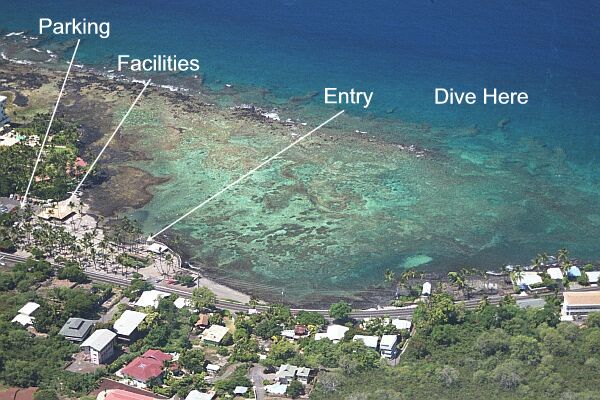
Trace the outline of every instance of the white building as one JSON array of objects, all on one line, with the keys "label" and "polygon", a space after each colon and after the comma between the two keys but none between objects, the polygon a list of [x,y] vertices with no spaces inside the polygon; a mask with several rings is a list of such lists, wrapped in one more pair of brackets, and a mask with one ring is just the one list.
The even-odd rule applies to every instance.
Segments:
[{"label": "white building", "polygon": [[378,336],[358,335],[353,336],[353,341],[361,341],[365,346],[376,350],[378,346],[379,338]]},{"label": "white building", "polygon": [[91,363],[100,364],[104,363],[110,359],[114,353],[114,345],[117,335],[113,332],[107,329],[98,329],[79,346],[89,355]]},{"label": "white building", "polygon": [[312,373],[312,369],[305,367],[298,367],[296,371],[296,377],[298,381],[306,385],[310,382],[313,376]]},{"label": "white building", "polygon": [[293,365],[286,364],[282,364],[279,368],[275,375],[275,379],[282,384],[288,384],[292,382],[295,378],[298,367]]},{"label": "white building", "polygon": [[564,320],[571,320],[576,317],[587,317],[588,314],[594,312],[600,312],[600,291],[590,291],[586,292],[563,292],[564,300],[561,312],[561,314]]},{"label": "white building", "polygon": [[162,298],[170,296],[169,293],[152,289],[154,290],[145,291],[141,294],[140,298],[134,303],[135,306],[142,307],[150,307],[157,308],[159,303]]},{"label": "white building", "polygon": [[535,285],[541,284],[543,281],[541,276],[537,272],[531,271],[524,271],[517,275],[514,279],[514,284],[518,286],[526,286],[530,288]]},{"label": "white building", "polygon": [[211,345],[219,345],[225,336],[229,331],[227,327],[219,325],[212,325],[207,329],[203,332],[202,337],[204,343]]},{"label": "white building", "polygon": [[119,339],[127,341],[132,341],[137,333],[137,329],[144,319],[146,318],[147,314],[135,311],[129,310],[125,310],[121,316],[116,320],[113,326],[114,329],[117,333]]},{"label": "white building", "polygon": [[16,322],[24,326],[29,326],[33,325],[33,321],[36,319],[31,315],[41,306],[37,303],[33,302],[28,302],[22,307],[18,310],[18,314],[13,318],[11,322]]},{"label": "white building", "polygon": [[561,268],[557,267],[550,267],[552,268],[548,268],[546,272],[550,277],[551,279],[556,280],[562,280],[564,276],[563,275]]},{"label": "white building", "polygon": [[600,271],[588,271],[586,273],[588,277],[589,282],[593,284],[596,283],[598,283],[600,278]]},{"label": "white building", "polygon": [[319,340],[325,338],[326,338],[336,343],[343,339],[345,334],[349,329],[349,328],[341,325],[333,324],[327,327],[326,333],[319,333],[315,334],[315,340]]},{"label": "white building", "polygon": [[7,97],[0,95],[0,126],[11,123],[9,118],[5,113],[4,108],[5,110],[5,105],[7,98]]},{"label": "white building", "polygon": [[383,335],[381,339],[380,346],[380,350],[382,357],[389,358],[395,358],[397,352],[398,336],[396,335]]},{"label": "white building", "polygon": [[430,296],[431,294],[431,288],[432,290],[431,283],[429,282],[425,282],[422,287],[422,296]]},{"label": "white building", "polygon": [[197,390],[194,389],[189,393],[185,399],[186,400],[211,400],[215,398],[216,394],[216,393],[205,392],[201,392]]},{"label": "white building", "polygon": [[188,308],[192,306],[192,302],[191,299],[186,298],[182,297],[178,297],[174,302],[175,307],[179,309],[186,307]]},{"label": "white building", "polygon": [[402,330],[407,329],[405,330],[410,330],[412,325],[412,323],[410,320],[398,319],[394,319],[390,322],[396,327],[396,329]]}]

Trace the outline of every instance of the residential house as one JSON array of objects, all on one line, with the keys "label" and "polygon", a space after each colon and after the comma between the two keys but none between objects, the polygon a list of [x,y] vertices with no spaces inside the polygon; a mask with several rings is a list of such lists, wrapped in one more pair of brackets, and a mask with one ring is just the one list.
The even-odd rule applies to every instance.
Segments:
[{"label": "residential house", "polygon": [[356,335],[353,337],[353,341],[361,341],[366,347],[371,348],[375,350],[377,350],[379,340],[379,336],[360,335]]},{"label": "residential house", "polygon": [[192,306],[192,302],[191,299],[189,299],[182,297],[178,297],[174,302],[175,307],[179,309],[191,307]]},{"label": "residential house", "polygon": [[159,303],[162,298],[170,296],[169,293],[152,289],[154,290],[145,291],[141,294],[140,298],[134,303],[135,306],[140,307],[152,307],[156,309]]},{"label": "residential house", "polygon": [[430,296],[432,291],[432,287],[430,282],[425,282],[422,287],[422,291],[421,295],[424,296]]},{"label": "residential house", "polygon": [[569,279],[575,279],[579,278],[582,274],[581,270],[576,266],[571,266],[567,272],[567,275]]},{"label": "residential house", "polygon": [[210,326],[209,320],[209,316],[208,314],[200,313],[197,321],[194,326],[195,326],[195,328],[201,331],[205,329]]},{"label": "residential house", "polygon": [[233,394],[237,396],[243,396],[248,392],[249,388],[245,386],[236,386],[234,389]]},{"label": "residential house", "polygon": [[315,340],[319,340],[325,338],[326,338],[336,343],[343,339],[345,334],[349,329],[349,328],[342,325],[332,324],[327,327],[326,333],[319,333],[315,334]]},{"label": "residential house", "polygon": [[305,367],[298,367],[296,371],[296,377],[298,381],[306,385],[306,384],[311,383],[310,382],[314,376],[313,375],[313,370],[309,368]]},{"label": "residential house", "polygon": [[398,319],[392,319],[391,323],[397,328],[395,329],[404,330],[410,330],[412,326],[412,322],[410,320]]},{"label": "residential house", "polygon": [[532,271],[522,271],[517,275],[513,277],[513,283],[521,290],[527,291],[543,283],[542,277],[536,272]]},{"label": "residential house", "polygon": [[212,325],[202,333],[202,339],[205,344],[210,345],[218,346],[228,332],[228,328],[220,325]]},{"label": "residential house", "polygon": [[264,386],[265,389],[267,393],[272,395],[279,396],[284,396],[286,393],[288,385],[287,384],[275,383],[277,384],[268,385]]},{"label": "residential house", "polygon": [[299,325],[295,325],[294,331],[295,335],[300,337],[305,336],[309,334],[308,328],[304,325],[298,324]]},{"label": "residential house", "polygon": [[113,332],[107,329],[98,329],[79,346],[88,354],[88,355],[91,362],[95,364],[103,364],[110,360],[114,353],[114,346],[117,335]]},{"label": "residential house", "polygon": [[119,375],[129,379],[138,387],[146,387],[149,381],[161,382],[165,369],[165,363],[172,360],[172,356],[159,350],[148,350],[142,355],[133,360],[119,371]]},{"label": "residential house", "polygon": [[218,373],[221,367],[220,366],[215,364],[210,363],[205,366],[206,370],[209,375],[214,376]]},{"label": "residential house", "polygon": [[563,295],[564,299],[561,314],[563,320],[572,320],[576,318],[581,318],[586,317],[593,312],[600,312],[600,291],[588,291],[586,292],[564,292]]},{"label": "residential house", "polygon": [[185,400],[212,400],[216,397],[216,393],[212,392],[201,392],[197,390],[193,390],[186,396]]},{"label": "residential house", "polygon": [[562,271],[561,268],[557,267],[551,267],[546,270],[547,275],[548,274],[551,279],[559,281],[562,281],[564,276]]},{"label": "residential house", "polygon": [[6,389],[0,390],[0,400],[34,400],[34,395],[38,389],[37,387],[21,388],[15,387],[11,387]]},{"label": "residential house", "polygon": [[397,353],[398,335],[383,335],[381,339],[380,346],[380,352],[382,357],[389,358],[395,358]]},{"label": "residential house", "polygon": [[159,398],[142,394],[126,390],[118,389],[111,389],[99,393],[96,399],[99,400],[155,400]]},{"label": "residential house", "polygon": [[590,284],[596,284],[599,282],[600,276],[600,271],[588,271],[586,272]]},{"label": "residential house", "polygon": [[69,318],[60,330],[58,334],[64,337],[71,342],[80,343],[88,337],[96,321],[78,318]]},{"label": "residential house", "polygon": [[41,306],[37,303],[33,302],[28,302],[22,307],[18,310],[18,314],[10,322],[16,322],[26,327],[32,325],[35,319],[32,315]]},{"label": "residential house", "polygon": [[142,321],[146,318],[147,314],[140,312],[129,310],[125,310],[121,316],[114,323],[113,327],[117,334],[119,339],[126,342],[133,342],[137,338],[138,332],[138,328]]},{"label": "residential house", "polygon": [[288,384],[292,382],[296,376],[296,374],[298,367],[293,365],[286,364],[282,364],[279,368],[275,375],[275,379],[282,384]]}]

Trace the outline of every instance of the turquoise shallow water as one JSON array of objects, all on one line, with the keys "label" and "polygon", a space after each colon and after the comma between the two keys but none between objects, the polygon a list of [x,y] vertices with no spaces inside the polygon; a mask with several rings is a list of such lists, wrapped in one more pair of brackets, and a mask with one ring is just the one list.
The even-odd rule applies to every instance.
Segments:
[{"label": "turquoise shallow water", "polygon": [[[576,257],[598,259],[597,239],[600,233],[600,118],[600,74],[596,65],[600,55],[599,5],[588,4],[489,2],[483,7],[476,1],[425,2],[417,1],[376,3],[296,1],[203,2],[181,1],[165,7],[163,2],[85,2],[68,0],[57,3],[23,1],[2,11],[0,25],[5,31],[34,29],[38,16],[109,18],[114,28],[110,39],[103,41],[85,38],[80,49],[80,61],[110,68],[120,52],[141,56],[162,52],[200,58],[206,85],[218,91],[227,81],[245,92],[233,98],[225,91],[216,99],[227,106],[243,100],[280,108],[282,115],[300,118],[314,126],[336,111],[322,105],[322,87],[357,88],[376,91],[370,110],[351,107],[333,135],[346,136],[355,130],[368,131],[381,146],[358,140],[299,149],[236,191],[236,197],[221,201],[175,227],[192,259],[207,262],[213,273],[244,287],[277,294],[282,288],[296,300],[352,292],[381,281],[384,269],[422,266],[433,269],[447,269],[470,265],[485,268],[530,260],[537,253],[567,246]],[[135,214],[150,232],[159,229],[183,211],[196,204],[287,143],[281,138],[242,128],[226,121],[208,131],[199,122],[168,150],[154,154],[155,160],[137,165],[172,180],[154,189],[155,199]],[[434,87],[450,87],[481,92],[483,86],[529,92],[530,102],[525,106],[437,106],[432,103]],[[433,150],[432,156],[420,159],[393,148],[396,143],[413,144]],[[307,103],[289,100],[314,92],[319,94]],[[150,130],[144,142],[150,148],[155,139]],[[152,125],[158,129],[166,121],[156,120]],[[497,124],[509,121],[502,130]]]}]

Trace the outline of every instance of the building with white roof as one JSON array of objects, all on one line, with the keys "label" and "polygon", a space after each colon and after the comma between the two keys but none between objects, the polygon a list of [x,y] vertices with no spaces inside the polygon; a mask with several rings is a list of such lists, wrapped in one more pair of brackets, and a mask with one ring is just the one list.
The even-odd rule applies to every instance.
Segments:
[{"label": "building with white roof", "polygon": [[157,308],[159,303],[162,298],[170,296],[169,293],[153,289],[154,290],[145,291],[141,294],[140,298],[134,303],[135,306],[142,307],[150,307]]},{"label": "building with white roof", "polygon": [[129,310],[125,310],[123,314],[115,321],[113,327],[117,334],[119,339],[126,341],[130,341],[134,340],[137,332],[137,329],[144,319],[146,318],[147,314],[140,312]]},{"label": "building with white roof", "polygon": [[412,322],[410,320],[398,319],[394,319],[390,322],[397,328],[395,329],[404,330],[410,330],[412,326]]},{"label": "building with white roof", "polygon": [[275,379],[282,384],[288,384],[294,380],[298,367],[293,365],[287,364],[282,364],[279,368],[275,375]]},{"label": "building with white roof", "polygon": [[550,267],[552,268],[548,268],[546,272],[550,277],[551,279],[556,280],[562,280],[564,277],[561,268],[557,267]]},{"label": "building with white roof", "polygon": [[365,346],[376,350],[378,346],[379,338],[378,336],[360,335],[356,335],[353,337],[353,341],[361,341]]},{"label": "building with white roof", "polygon": [[212,325],[207,329],[203,332],[202,337],[204,343],[211,345],[219,345],[225,336],[229,331],[227,327],[219,325]]},{"label": "building with white roof", "polygon": [[28,302],[22,307],[18,310],[18,314],[10,322],[16,322],[20,324],[24,327],[33,325],[35,318],[31,315],[41,306],[37,303],[33,302]]},{"label": "building with white roof", "polygon": [[113,332],[107,329],[98,329],[80,345],[88,355],[92,363],[99,364],[104,363],[110,359],[114,353],[114,345],[117,335]]},{"label": "building with white roof", "polygon": [[389,358],[395,358],[397,352],[398,336],[396,335],[383,335],[381,339],[380,346],[380,352],[382,357]]},{"label": "building with white roof", "polygon": [[585,291],[583,292],[564,292],[563,295],[564,299],[561,314],[566,320],[581,317],[586,317],[593,312],[600,312],[600,291]]},{"label": "building with white roof", "polygon": [[319,340],[325,338],[327,338],[335,343],[343,339],[345,334],[349,329],[349,328],[341,325],[333,324],[327,327],[326,333],[322,334],[317,333],[315,336],[315,340]]},{"label": "building with white roof", "polygon": [[181,309],[185,307],[191,307],[192,305],[191,299],[186,298],[182,297],[178,297],[174,302],[175,307],[179,309]]},{"label": "building with white roof", "polygon": [[307,367],[298,367],[296,371],[296,376],[297,380],[306,385],[307,384],[309,383],[313,376],[312,372],[313,370]]},{"label": "building with white roof", "polygon": [[600,271],[587,271],[586,274],[590,283],[598,283],[598,282],[600,278]]},{"label": "building with white roof", "polygon": [[186,397],[185,400],[211,400],[215,398],[216,394],[217,393],[205,392],[201,392],[197,390],[193,389]]},{"label": "building with white roof", "polygon": [[518,286],[524,286],[531,287],[538,284],[542,284],[542,278],[537,272],[531,271],[522,271],[518,276],[514,278],[514,284]]},{"label": "building with white roof", "polygon": [[432,287],[430,282],[425,282],[422,287],[422,296],[430,296]]},{"label": "building with white roof", "polygon": [[168,249],[168,247],[162,244],[156,242],[148,245],[147,246],[147,250],[153,253],[160,254],[165,253]]},{"label": "building with white roof", "polygon": [[219,365],[210,363],[206,365],[206,369],[209,374],[216,374],[221,368]]}]

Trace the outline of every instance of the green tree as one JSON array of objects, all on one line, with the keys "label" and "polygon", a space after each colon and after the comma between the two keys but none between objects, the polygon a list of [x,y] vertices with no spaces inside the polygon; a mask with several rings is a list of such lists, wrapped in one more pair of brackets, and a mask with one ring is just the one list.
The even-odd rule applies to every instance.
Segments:
[{"label": "green tree", "polygon": [[296,316],[296,323],[304,325],[313,325],[319,328],[323,327],[326,323],[325,317],[322,315],[316,312],[304,311],[300,311]]},{"label": "green tree", "polygon": [[189,349],[184,351],[180,357],[179,361],[182,367],[191,373],[199,373],[204,370],[205,358],[204,352],[200,349]]},{"label": "green tree", "polygon": [[195,288],[192,294],[192,302],[196,308],[201,309],[209,309],[213,308],[216,300],[216,296],[211,290],[206,287],[198,287],[200,288]]},{"label": "green tree", "polygon": [[304,394],[304,386],[298,381],[297,380],[293,380],[288,386],[286,390],[286,395],[290,397],[295,399],[299,397]]},{"label": "green tree", "polygon": [[59,398],[56,392],[52,390],[44,389],[35,392],[33,396],[34,400],[58,400]]},{"label": "green tree", "polygon": [[259,322],[254,329],[254,333],[258,336],[264,339],[268,339],[274,336],[282,334],[281,333],[282,328],[275,320],[269,319],[264,319]]},{"label": "green tree", "polygon": [[334,320],[341,321],[347,321],[351,312],[352,312],[352,307],[348,303],[344,301],[340,301],[331,305],[329,310],[329,314]]}]

